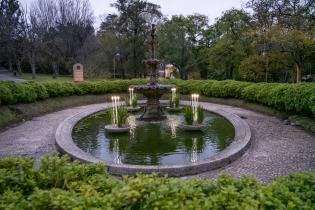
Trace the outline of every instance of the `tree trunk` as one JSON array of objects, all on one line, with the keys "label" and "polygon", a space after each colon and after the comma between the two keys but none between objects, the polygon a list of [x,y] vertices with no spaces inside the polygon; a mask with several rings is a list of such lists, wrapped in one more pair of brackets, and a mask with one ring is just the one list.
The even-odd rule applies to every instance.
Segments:
[{"label": "tree trunk", "polygon": [[20,75],[22,75],[22,71],[21,62],[19,59],[17,59],[16,64],[19,76]]},{"label": "tree trunk", "polygon": [[134,77],[137,78],[137,66],[136,68],[137,64],[137,59],[136,50],[135,43],[134,41],[133,52],[133,63],[134,73]]},{"label": "tree trunk", "polygon": [[31,65],[32,79],[35,80],[36,78],[36,65],[35,61],[31,61],[30,65]]},{"label": "tree trunk", "polygon": [[123,66],[122,68],[121,62],[118,62],[119,66],[118,64],[119,69],[121,72],[122,79],[125,79],[125,70]]},{"label": "tree trunk", "polygon": [[56,61],[54,61],[52,62],[53,74],[53,78],[56,79],[57,78],[59,74],[59,70],[58,65]]},{"label": "tree trunk", "polygon": [[13,73],[13,67],[11,59],[9,59],[8,63],[9,67],[9,71]]},{"label": "tree trunk", "polygon": [[300,83],[301,81],[301,71],[300,67],[298,63],[296,63],[296,70],[297,76],[296,74],[297,78],[296,79],[297,83]]},{"label": "tree trunk", "polygon": [[269,82],[268,81],[269,74],[268,76],[269,72],[269,59],[267,56],[266,60],[266,64],[265,69],[266,67],[265,72],[265,82]]},{"label": "tree trunk", "polygon": [[33,50],[31,53],[30,51],[29,59],[30,67],[31,65],[32,79],[35,80],[36,78],[36,66],[35,53]]}]

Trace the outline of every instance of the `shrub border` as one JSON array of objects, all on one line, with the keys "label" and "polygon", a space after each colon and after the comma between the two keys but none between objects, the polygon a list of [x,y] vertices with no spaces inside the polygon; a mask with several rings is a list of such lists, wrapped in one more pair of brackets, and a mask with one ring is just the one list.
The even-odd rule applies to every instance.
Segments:
[{"label": "shrub border", "polygon": [[[181,176],[191,175],[220,168],[234,161],[243,155],[249,147],[252,139],[250,127],[245,121],[236,115],[218,109],[214,109],[209,103],[200,103],[207,111],[213,112],[222,116],[232,123],[235,129],[235,134],[234,141],[223,151],[205,160],[194,163],[183,165],[155,166],[129,165],[124,164],[120,165],[98,159],[78,148],[73,141],[72,136],[72,130],[77,123],[90,115],[111,107],[109,102],[104,104],[100,104],[94,108],[88,109],[68,118],[61,123],[58,127],[55,135],[57,148],[62,154],[67,154],[74,159],[87,163],[103,163],[107,169],[108,172],[114,175],[134,175],[139,172],[144,174],[157,173],[163,175],[167,174],[167,175],[176,177]],[[187,101],[182,101],[181,104],[186,105],[190,103]]]}]

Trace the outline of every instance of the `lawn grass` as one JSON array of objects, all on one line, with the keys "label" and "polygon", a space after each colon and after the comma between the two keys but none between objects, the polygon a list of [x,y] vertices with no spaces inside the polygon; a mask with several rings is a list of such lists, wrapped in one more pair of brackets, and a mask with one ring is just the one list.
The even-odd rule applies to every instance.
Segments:
[{"label": "lawn grass", "polygon": [[32,74],[28,73],[23,73],[20,77],[21,79],[28,80],[32,81],[41,82],[53,81],[58,82],[73,81],[73,79],[71,75],[61,75],[54,79],[52,75],[46,74],[36,74],[36,78],[34,81],[32,78]]},{"label": "lawn grass", "polygon": [[[72,75],[59,75],[55,80],[51,74],[36,74],[36,78],[34,81],[32,78],[32,74],[30,73],[23,73],[19,78],[29,81],[44,82],[50,81],[59,82],[73,82],[73,78]],[[85,76],[84,80],[87,81],[91,81],[91,82],[95,81],[108,80],[107,78],[101,78],[103,77],[95,78],[86,78]]]}]

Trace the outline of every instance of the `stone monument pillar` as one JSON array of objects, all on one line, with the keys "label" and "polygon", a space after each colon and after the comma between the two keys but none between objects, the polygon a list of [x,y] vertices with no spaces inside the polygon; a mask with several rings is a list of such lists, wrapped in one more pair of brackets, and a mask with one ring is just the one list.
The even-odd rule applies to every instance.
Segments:
[{"label": "stone monument pillar", "polygon": [[83,82],[84,80],[84,76],[83,65],[79,63],[75,64],[73,66],[73,76],[74,82]]}]

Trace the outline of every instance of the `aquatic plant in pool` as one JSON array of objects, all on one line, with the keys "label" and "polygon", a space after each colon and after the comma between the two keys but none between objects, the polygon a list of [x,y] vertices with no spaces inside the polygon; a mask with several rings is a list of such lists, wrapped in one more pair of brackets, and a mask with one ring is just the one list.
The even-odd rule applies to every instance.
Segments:
[{"label": "aquatic plant in pool", "polygon": [[125,97],[125,104],[129,107],[136,108],[138,105],[138,95],[134,93],[134,88],[129,88],[129,97]]},{"label": "aquatic plant in pool", "polygon": [[171,97],[169,101],[169,107],[172,108],[178,108],[179,106],[180,99],[178,95],[176,93],[177,89],[176,91],[176,88],[172,88],[171,90],[172,92]]},{"label": "aquatic plant in pool", "polygon": [[104,126],[110,124],[110,120],[105,111],[93,115],[79,122],[73,129],[73,140],[82,150],[91,154],[97,158],[116,164],[151,165],[179,165],[197,162],[208,158],[224,149],[230,144],[234,137],[234,127],[228,120],[218,115],[206,111],[204,121],[207,126],[203,131],[188,132],[181,129],[180,126],[184,121],[184,114],[171,114],[167,115],[167,119],[163,121],[144,122],[137,119],[141,114],[133,114],[126,119],[130,126],[129,133],[119,134],[110,134],[105,131]]},{"label": "aquatic plant in pool", "polygon": [[188,106],[183,109],[185,120],[185,124],[190,126],[194,126],[196,127],[202,125],[204,120],[204,112],[203,108],[199,105],[199,95],[197,94],[192,94],[191,99],[191,106]]},{"label": "aquatic plant in pool", "polygon": [[188,106],[184,108],[184,112],[185,122],[187,125],[192,125],[194,121],[193,116],[193,110],[191,106]]}]

